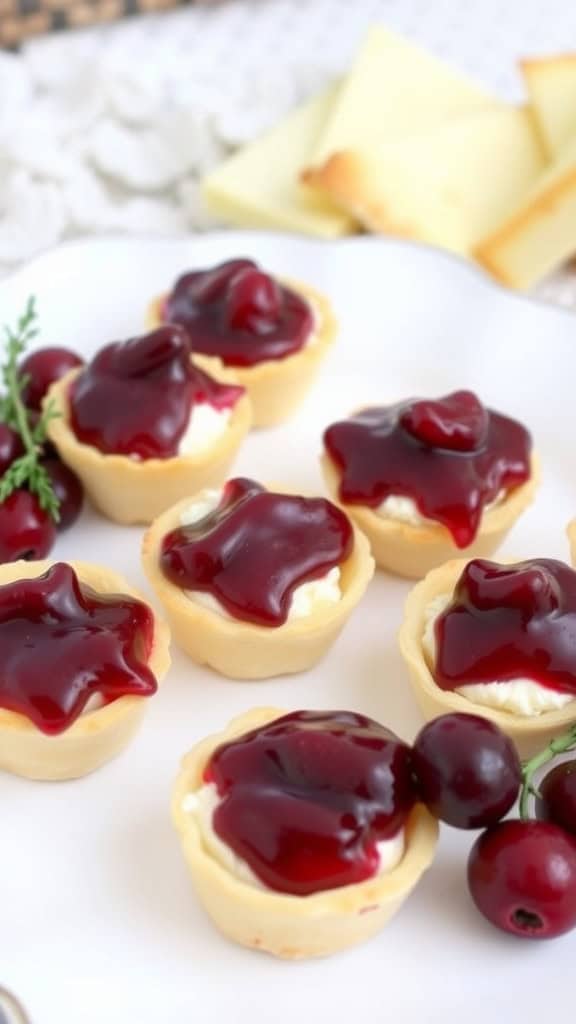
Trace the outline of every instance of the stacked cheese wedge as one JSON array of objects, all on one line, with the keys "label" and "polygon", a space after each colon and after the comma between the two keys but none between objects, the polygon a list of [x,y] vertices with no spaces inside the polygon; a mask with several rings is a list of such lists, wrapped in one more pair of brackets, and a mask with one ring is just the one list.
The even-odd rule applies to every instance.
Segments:
[{"label": "stacked cheese wedge", "polygon": [[529,101],[523,108],[507,105],[443,62],[383,28],[372,29],[346,77],[298,109],[264,137],[236,153],[206,178],[203,192],[209,208],[229,223],[300,232],[326,238],[338,238],[362,229],[420,240],[477,260],[502,281],[516,288],[528,288],[576,251],[576,56],[522,62]]}]

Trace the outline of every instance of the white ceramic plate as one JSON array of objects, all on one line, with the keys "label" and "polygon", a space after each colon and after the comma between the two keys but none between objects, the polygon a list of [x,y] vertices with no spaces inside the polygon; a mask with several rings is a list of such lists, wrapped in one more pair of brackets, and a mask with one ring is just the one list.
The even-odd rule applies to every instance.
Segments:
[{"label": "white ceramic plate", "polygon": [[[150,707],[143,731],[125,755],[90,778],[67,784],[39,784],[0,775],[0,981],[20,995],[37,1024],[237,1024],[336,1021],[395,1022],[465,1020],[537,1020],[554,1005],[571,1004],[576,933],[552,944],[527,944],[495,932],[473,909],[465,889],[465,862],[472,835],[444,830],[436,862],[392,925],[369,944],[331,959],[294,965],[234,947],[217,935],[196,901],[169,818],[170,788],[181,756],[194,742],[252,705],[263,704],[286,708],[343,708],[364,711],[411,740],[420,722],[394,642],[408,585],[380,573],[330,656],[311,674],[268,682],[235,683],[199,669],[175,651],[173,670]],[[236,468],[242,474],[279,479],[306,490],[322,487],[317,462],[322,428],[360,403],[383,402],[408,395],[435,395],[457,387],[474,387],[486,401],[523,419],[533,432],[543,460],[543,486],[537,501],[514,530],[504,550],[515,555],[568,556],[564,528],[576,508],[575,436],[576,322],[571,315],[504,293],[465,265],[437,252],[394,241],[358,239],[332,245],[266,235],[225,233],[192,240],[161,242],[108,241],[69,245],[42,257],[0,286],[1,321],[13,322],[31,292],[37,296],[44,343],[69,345],[88,355],[104,343],[142,332],[146,303],[186,267],[209,265],[234,255],[251,255],[273,270],[309,281],[330,294],[341,321],[341,337],[313,394],[292,424],[249,437]],[[147,590],[139,565],[140,530],[113,527],[87,509],[80,524],[58,543],[55,556],[96,559],[120,569],[137,586]]]}]

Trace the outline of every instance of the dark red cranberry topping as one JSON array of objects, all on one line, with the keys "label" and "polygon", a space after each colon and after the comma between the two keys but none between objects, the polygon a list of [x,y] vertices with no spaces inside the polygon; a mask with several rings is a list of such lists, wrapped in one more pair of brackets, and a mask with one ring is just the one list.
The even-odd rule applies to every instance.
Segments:
[{"label": "dark red cranberry topping", "polygon": [[452,603],[436,620],[435,627],[437,653],[434,675],[439,688],[450,690],[465,684],[528,678],[552,689],[576,695],[576,572],[560,561],[549,559],[537,559],[506,565],[478,559],[467,564],[456,586]]},{"label": "dark red cranberry topping", "polygon": [[175,529],[164,538],[160,559],[162,571],[169,580],[183,589],[210,593],[236,618],[264,626],[279,626],[287,621],[293,591],[303,583],[321,577],[348,557],[353,547],[353,533],[349,521],[342,511],[325,499],[312,499],[268,492],[252,480],[238,478],[228,482],[218,507],[196,523]]},{"label": "dark red cranberry topping", "polygon": [[244,861],[267,887],[300,896],[360,882],[377,874],[380,865],[377,843],[393,838],[403,826],[414,803],[410,748],[384,727],[362,715],[343,711],[293,712],[216,749],[203,773],[205,782],[215,784],[221,800],[214,813],[213,826],[218,836]]},{"label": "dark red cranberry topping", "polygon": [[346,421],[335,423],[326,430],[324,437],[327,453],[341,473],[339,495],[344,502],[376,508],[391,495],[411,497],[422,516],[440,523],[449,530],[457,546],[463,548],[473,541],[479,528],[483,509],[503,491],[507,492],[525,482],[530,476],[531,439],[525,428],[516,421],[484,407],[473,393],[461,390],[438,400],[415,400],[388,407],[367,408]]},{"label": "dark red cranberry topping", "polygon": [[479,836],[471,850],[468,863],[468,886],[477,908],[494,926],[523,938],[550,938],[563,934],[576,926],[576,839],[553,823],[537,821],[506,820],[490,828]]},{"label": "dark red cranberry topping", "polygon": [[48,512],[41,508],[38,498],[27,490],[20,489],[12,492],[0,505],[0,563],[22,560],[36,560],[46,557],[52,548],[56,538],[56,525]]},{"label": "dark red cranberry topping", "polygon": [[281,359],[296,352],[304,346],[314,327],[313,312],[304,299],[263,272],[250,260],[238,259],[226,262],[210,270],[190,272],[179,278],[164,304],[163,319],[186,327],[194,351],[218,357],[229,366],[251,366],[263,361]]},{"label": "dark red cranberry topping", "polygon": [[72,369],[83,364],[83,360],[75,353],[68,349],[61,347],[46,347],[33,352],[24,359],[19,369],[22,375],[28,377],[22,396],[25,405],[34,410],[40,410],[42,401],[50,386]]},{"label": "dark red cranberry topping", "polygon": [[150,696],[157,690],[157,683],[147,664],[153,637],[153,618],[150,609],[139,601],[124,595],[97,594],[88,586],[80,583],[71,566],[57,562],[42,576],[32,579],[26,578],[0,586],[0,707],[26,715],[42,732],[52,735],[63,732],[79,717],[91,696],[99,694],[106,704],[126,695]]},{"label": "dark red cranberry topping", "polygon": [[232,407],[243,392],[241,387],[220,384],[193,364],[190,357],[190,345],[186,332],[177,326],[165,326],[144,336],[110,344],[100,351],[72,383],[70,392],[71,422],[75,434],[79,440],[104,452],[148,458],[168,458],[178,454],[178,445],[187,427],[194,404],[208,403],[218,410]]}]

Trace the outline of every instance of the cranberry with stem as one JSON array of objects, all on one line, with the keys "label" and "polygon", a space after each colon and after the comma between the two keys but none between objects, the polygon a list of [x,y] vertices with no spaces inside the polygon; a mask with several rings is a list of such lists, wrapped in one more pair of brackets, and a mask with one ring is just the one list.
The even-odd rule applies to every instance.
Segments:
[{"label": "cranberry with stem", "polygon": [[58,380],[70,370],[83,364],[83,360],[75,352],[63,347],[46,347],[33,352],[24,359],[18,368],[20,375],[29,377],[22,392],[22,399],[27,408],[40,411],[43,399],[51,384]]},{"label": "cranberry with stem", "polygon": [[40,559],[45,557],[53,546],[56,535],[56,526],[49,513],[41,508],[38,498],[26,490],[20,489],[12,492],[0,505],[0,563],[11,562],[21,559]]},{"label": "cranberry with stem", "polygon": [[413,744],[413,765],[418,784],[420,798],[437,818],[454,827],[465,829],[482,828],[496,823],[510,810],[518,795],[521,779],[521,764],[513,743],[497,726],[481,716],[464,713],[453,713],[438,717],[423,727]]},{"label": "cranberry with stem", "polygon": [[554,823],[514,819],[501,822],[483,832],[473,846],[468,859],[468,887],[476,907],[490,922],[503,931],[525,938],[553,938],[576,927],[576,839]]}]

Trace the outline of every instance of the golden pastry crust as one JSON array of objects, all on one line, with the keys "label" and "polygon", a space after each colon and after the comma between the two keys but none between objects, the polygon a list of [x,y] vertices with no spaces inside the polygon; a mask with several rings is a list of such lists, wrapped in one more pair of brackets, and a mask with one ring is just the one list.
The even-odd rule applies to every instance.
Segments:
[{"label": "golden pastry crust", "polygon": [[374,573],[374,564],[366,538],[354,527],[354,546],[351,555],[340,567],[342,596],[338,603],[320,608],[307,617],[292,620],[279,627],[269,628],[225,617],[189,599],[184,591],[169,581],[159,568],[159,554],[163,538],[172,530],[180,526],[180,514],[190,504],[191,498],[187,498],[165,512],[150,526],[143,539],[142,556],[144,570],[167,616],[175,641],[196,663],[208,665],[221,674],[234,679],[260,679],[305,671],[318,662],[337,638],[351,613],[362,597]]},{"label": "golden pastry crust", "polygon": [[480,529],[474,542],[466,549],[457,548],[448,530],[440,524],[426,524],[417,526],[381,516],[367,506],[348,504],[339,499],[340,472],[325,452],[321,457],[323,475],[331,498],[340,505],[368,538],[376,563],[380,568],[405,578],[420,579],[432,569],[465,552],[469,559],[475,557],[488,558],[496,551],[520,515],[532,501],[539,482],[539,464],[537,456],[533,454],[531,462],[531,475],[528,481],[513,490],[503,502],[484,512]]},{"label": "golden pastry crust", "polygon": [[[42,733],[26,716],[0,708],[0,769],[34,780],[60,780],[78,778],[95,770],[120,753],[130,741],[137,730],[145,712],[149,698],[127,695],[80,717],[64,732],[55,736]],[[71,565],[82,582],[101,594],[122,594],[146,602],[142,595],[119,574],[105,567],[80,561],[71,561]],[[170,668],[169,644],[171,635],[166,624],[155,613],[152,647],[147,663],[159,683]],[[54,562],[49,560],[27,562],[23,561],[0,565],[0,586],[26,577],[32,579],[46,572]]]},{"label": "golden pastry crust", "polygon": [[226,479],[242,442],[251,427],[251,410],[249,398],[245,394],[236,402],[226,429],[210,448],[197,454],[160,459],[137,460],[123,455],[102,453],[97,448],[83,443],[77,439],[70,424],[69,386],[81,370],[75,368],[51,386],[45,401],[52,402],[58,416],[48,422],[47,433],[62,459],[78,475],[91,501],[104,516],[122,525],[148,524],[163,510],[188,493],[207,487],[218,486]]},{"label": "golden pastry crust", "polygon": [[352,150],[342,150],[331,155],[322,166],[306,169],[301,176],[302,183],[319,190],[366,228],[373,233],[391,234],[402,238],[427,241],[418,225],[399,218],[398,213],[385,202],[382,195],[382,186],[377,163],[371,160],[360,152]]},{"label": "golden pastry crust", "polygon": [[[475,703],[469,699],[455,692],[443,690],[437,686],[426,659],[423,644],[423,639],[426,623],[425,617],[426,609],[435,598],[444,594],[451,594],[469,559],[455,559],[433,570],[413,588],[406,601],[404,618],[398,637],[400,650],[408,669],[414,695],[427,721],[448,713],[475,713],[495,723],[513,740],[522,758],[529,758],[546,746],[551,739],[569,727],[575,717],[575,705],[571,703],[559,710],[549,711],[533,717],[523,717]],[[517,559],[504,559],[503,562],[511,562]]]},{"label": "golden pastry crust", "polygon": [[438,830],[437,821],[419,804],[409,817],[406,829],[406,851],[399,865],[391,871],[364,882],[303,897],[282,894],[267,888],[258,888],[236,878],[208,853],[202,843],[201,835],[194,818],[183,809],[184,797],[202,787],[204,768],[212,753],[219,745],[285,714],[282,710],[271,708],[256,708],[233,720],[225,730],[202,741],[185,757],[173,791],[172,810],[173,818],[200,901],[218,929],[231,940],[249,948],[265,951],[281,958],[294,959],[329,955],[368,939],[380,930],[399,908],[431,863],[435,852]]},{"label": "golden pastry crust", "polygon": [[[254,427],[268,427],[277,425],[290,417],[305,398],[317,375],[321,363],[334,342],[337,331],[337,324],[329,302],[326,297],[311,287],[302,283],[281,279],[284,285],[302,296],[313,306],[318,320],[315,340],[294,354],[278,360],[267,360],[250,367],[227,367],[235,381],[245,387],[252,403]],[[148,309],[146,321],[150,330],[163,323],[161,311],[168,295],[163,294],[152,301]],[[203,369],[217,377],[224,364],[219,358],[195,353],[194,361]]]}]

